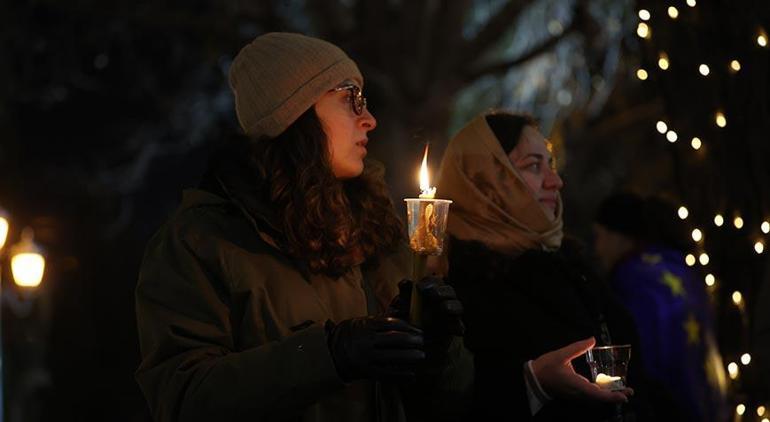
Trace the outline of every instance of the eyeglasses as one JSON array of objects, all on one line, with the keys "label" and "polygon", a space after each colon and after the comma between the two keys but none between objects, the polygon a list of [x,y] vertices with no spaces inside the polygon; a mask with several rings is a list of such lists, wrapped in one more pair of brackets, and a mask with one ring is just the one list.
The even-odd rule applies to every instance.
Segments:
[{"label": "eyeglasses", "polygon": [[366,98],[363,95],[361,89],[357,85],[353,84],[347,84],[347,83],[333,89],[332,92],[337,92],[345,90],[349,90],[349,99],[351,106],[353,112],[357,115],[362,115],[365,108],[366,108],[367,104]]}]

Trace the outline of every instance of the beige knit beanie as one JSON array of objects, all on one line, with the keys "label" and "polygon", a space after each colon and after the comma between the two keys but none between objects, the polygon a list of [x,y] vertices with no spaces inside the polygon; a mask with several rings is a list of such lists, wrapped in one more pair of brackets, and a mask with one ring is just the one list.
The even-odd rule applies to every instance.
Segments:
[{"label": "beige knit beanie", "polygon": [[357,66],[340,48],[326,41],[294,33],[268,33],[258,37],[240,51],[233,61],[229,73],[229,82],[235,98],[235,108],[239,122],[246,134],[254,138],[273,138],[280,134],[315,103],[325,93],[348,78],[363,86],[363,79]]}]

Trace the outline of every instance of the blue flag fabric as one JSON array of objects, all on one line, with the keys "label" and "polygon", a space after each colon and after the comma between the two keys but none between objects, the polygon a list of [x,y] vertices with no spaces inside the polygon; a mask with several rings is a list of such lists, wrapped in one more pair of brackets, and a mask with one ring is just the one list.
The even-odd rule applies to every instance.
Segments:
[{"label": "blue flag fabric", "polygon": [[684,257],[680,252],[665,248],[652,246],[616,265],[611,285],[620,300],[631,313],[635,321],[640,340],[642,364],[649,377],[667,389],[671,399],[678,404],[687,420],[708,421],[725,420],[727,410],[725,401],[726,383],[724,368],[716,342],[713,318],[704,284],[685,263]]}]

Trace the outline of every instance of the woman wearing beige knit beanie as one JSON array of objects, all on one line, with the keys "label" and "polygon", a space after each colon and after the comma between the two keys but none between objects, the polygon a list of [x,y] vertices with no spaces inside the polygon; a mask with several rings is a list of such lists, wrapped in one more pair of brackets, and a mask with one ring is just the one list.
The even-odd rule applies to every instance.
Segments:
[{"label": "woman wearing beige knit beanie", "polygon": [[364,81],[355,63],[339,48],[322,40],[288,32],[263,34],[241,50],[232,63],[229,80],[243,135],[232,136],[214,156],[199,188],[185,191],[180,207],[148,243],[135,295],[142,360],[136,376],[156,421],[238,420],[261,421],[405,421],[415,415],[446,420],[458,417],[471,384],[472,360],[462,345],[458,323],[462,309],[451,288],[432,285],[424,289],[423,327],[417,328],[406,321],[398,283],[410,274],[411,262],[401,223],[395,214],[384,183],[382,169],[365,160],[369,133],[376,125],[362,92]]}]

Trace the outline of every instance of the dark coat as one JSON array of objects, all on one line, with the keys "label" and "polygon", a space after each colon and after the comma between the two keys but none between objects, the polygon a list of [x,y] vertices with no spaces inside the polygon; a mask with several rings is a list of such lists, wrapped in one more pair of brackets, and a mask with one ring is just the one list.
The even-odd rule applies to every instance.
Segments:
[{"label": "dark coat", "polygon": [[[623,308],[613,300],[606,285],[594,277],[570,244],[565,244],[559,252],[529,251],[515,258],[496,253],[478,242],[469,242],[451,239],[449,261],[449,282],[453,284],[465,308],[466,346],[474,353],[476,374],[473,409],[469,420],[531,420],[523,376],[523,366],[527,361],[593,335],[599,344],[636,344],[633,322]],[[615,409],[615,405],[576,403],[554,400],[545,405],[533,420],[603,420],[610,417]],[[578,373],[590,380],[590,371],[584,356],[573,360],[573,366]],[[628,383],[635,388],[640,387],[632,356]]]}]

